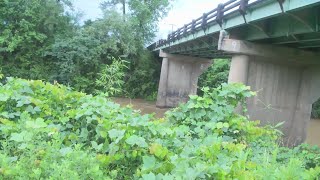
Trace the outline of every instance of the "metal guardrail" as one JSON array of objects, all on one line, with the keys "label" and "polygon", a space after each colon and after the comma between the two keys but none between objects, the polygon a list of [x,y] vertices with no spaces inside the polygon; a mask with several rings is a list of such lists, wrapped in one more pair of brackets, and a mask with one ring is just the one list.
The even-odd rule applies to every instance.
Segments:
[{"label": "metal guardrail", "polygon": [[[194,33],[198,30],[201,29],[206,29],[210,23],[216,22],[221,28],[223,21],[223,17],[234,12],[239,11],[242,16],[243,16],[246,22],[245,15],[248,7],[250,6],[258,3],[263,1],[265,0],[258,0],[251,2],[249,1],[251,0],[230,0],[226,2],[219,4],[218,7],[212,10],[207,13],[205,13],[200,17],[187,24],[173,32],[169,34],[167,39],[162,39],[156,42],[149,46],[149,49],[155,49],[164,45],[170,44],[170,42],[181,39],[181,38]],[[285,0],[276,0],[279,2],[281,9],[283,4]]]}]

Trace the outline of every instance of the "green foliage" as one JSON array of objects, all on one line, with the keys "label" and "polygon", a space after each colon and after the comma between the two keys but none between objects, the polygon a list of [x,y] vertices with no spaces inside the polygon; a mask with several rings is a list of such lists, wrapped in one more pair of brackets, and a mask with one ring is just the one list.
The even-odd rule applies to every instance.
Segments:
[{"label": "green foliage", "polygon": [[2,69],[0,67],[0,81],[4,76],[2,73]]},{"label": "green foliage", "polygon": [[[230,61],[226,59],[216,59],[212,62],[214,63],[199,77],[198,87],[199,86],[201,90],[202,87],[206,87],[215,88],[219,86],[223,83],[226,83],[228,80],[229,71],[230,67]],[[201,93],[203,92],[199,91],[197,92]]]},{"label": "green foliage", "polygon": [[320,118],[320,98],[318,101],[313,104],[312,115],[313,118]]},{"label": "green foliage", "polygon": [[[256,122],[251,122],[246,117],[233,113],[239,102],[243,102],[245,98],[254,95],[245,86],[238,84],[229,85],[225,84],[218,88],[210,90],[204,87],[204,97],[192,96],[190,101],[171,112],[163,119],[155,119],[150,115],[141,115],[129,107],[123,108],[109,101],[103,96],[94,96],[72,91],[67,87],[57,84],[52,85],[41,81],[28,81],[20,79],[8,78],[6,84],[0,86],[0,179],[171,179],[316,179],[320,174],[320,169],[317,160],[319,150],[303,146],[296,150],[284,149],[280,151],[276,142],[277,132],[269,128],[258,127]],[[302,150],[302,155],[293,157],[290,153],[300,154]]]},{"label": "green foliage", "polygon": [[45,57],[51,62],[52,66],[52,72],[50,78],[50,82],[55,80],[61,83],[70,85],[75,88],[79,90],[86,91],[93,91],[94,87],[94,80],[97,76],[96,74],[99,70],[99,68],[104,61],[98,58],[101,57],[103,50],[99,45],[99,41],[91,37],[84,33],[80,32],[71,38],[58,39],[51,47],[46,50]]},{"label": "green foliage", "polygon": [[[125,72],[126,80],[128,78],[132,87],[125,87],[124,92],[128,92],[131,97],[143,97],[154,98],[159,74],[160,66],[153,66],[148,62],[150,55],[143,48],[153,40],[157,29],[157,23],[162,16],[168,11],[169,1],[165,0],[141,1],[132,0],[124,1],[112,1],[108,8],[103,8],[103,17],[94,21],[89,21],[82,27],[77,26],[78,14],[72,9],[72,3],[68,0],[50,0],[46,1],[40,0],[17,0],[13,2],[6,0],[0,2],[0,25],[1,32],[0,37],[0,65],[3,69],[4,75],[30,79],[40,79],[52,82],[58,82],[62,84],[70,86],[79,91],[90,93],[97,92],[95,91],[101,87],[97,87],[95,82],[98,78],[102,66],[108,65],[112,64],[112,57],[125,57],[130,63],[130,67]],[[121,13],[115,11],[117,5],[124,2],[127,9],[125,16]],[[137,76],[136,80],[132,76]]]},{"label": "green foliage", "polygon": [[[170,4],[169,0],[154,0],[150,1],[132,0],[107,0],[102,3],[102,8],[105,12],[105,14],[110,14],[110,11],[114,11],[114,9],[117,9],[118,5],[122,5],[122,12],[118,14],[122,17],[122,21],[118,22],[120,23],[124,21],[127,23],[131,23],[131,27],[130,32],[135,37],[135,41],[138,41],[138,44],[143,45],[152,43],[154,37],[157,30],[157,24],[161,18],[165,16],[169,9],[169,4]],[[125,9],[127,6],[127,10]]]},{"label": "green foliage", "polygon": [[34,79],[36,78],[43,79],[48,79],[51,65],[43,59],[42,55],[47,47],[55,40],[57,36],[68,36],[73,33],[75,27],[72,22],[75,19],[65,11],[65,7],[71,4],[67,1],[63,1],[59,2],[55,0],[49,0],[45,1],[39,0],[17,0],[13,1],[5,0],[0,1],[0,27],[1,31],[0,38],[0,65],[3,69],[4,73],[9,76],[15,76]]},{"label": "green foliage", "polygon": [[292,149],[284,148],[280,148],[278,158],[277,156],[278,161],[282,162],[283,161],[287,161],[288,159],[288,157],[298,157],[305,160],[305,167],[308,169],[318,167],[320,166],[320,148],[316,146],[314,146],[312,147],[307,144],[303,144],[299,146]]},{"label": "green foliage", "polygon": [[119,15],[114,12],[105,15],[104,18],[91,23],[91,25],[83,27],[73,37],[67,38],[59,38],[51,47],[47,49],[45,56],[55,65],[50,81],[56,80],[61,83],[70,85],[76,89],[82,91],[92,93],[96,90],[95,82],[101,70],[101,66],[105,66],[107,64],[111,64],[114,59],[113,57],[118,57],[127,54],[136,54],[137,52],[134,38],[128,30],[130,29],[130,23],[122,23]]},{"label": "green foliage", "polygon": [[[244,86],[241,84],[234,84],[231,86],[225,83],[212,92],[210,92],[208,87],[201,89],[204,93],[203,97],[197,96],[190,96],[190,100],[185,104],[171,113],[169,117],[170,121],[191,127],[190,130],[191,135],[204,138],[210,134],[215,133],[222,136],[223,140],[233,142],[241,142],[243,139],[238,138],[250,138],[250,132],[254,136],[260,135],[262,129],[255,127],[258,122],[249,122],[246,118],[233,113],[239,102],[245,104],[245,98],[255,95],[255,93],[249,91],[249,87]],[[246,126],[242,126],[245,122]]]},{"label": "green foliage", "polygon": [[98,75],[98,79],[96,80],[96,84],[98,87],[102,87],[102,91],[112,96],[120,95],[124,93],[124,87],[125,81],[124,83],[125,70],[128,68],[126,64],[128,63],[127,61],[113,58],[112,64],[110,65],[105,65],[102,70]]},{"label": "green foliage", "polygon": [[139,59],[135,63],[135,64],[131,66],[129,73],[127,73],[125,88],[129,97],[134,98],[138,97],[140,98],[144,98],[148,100],[152,101],[156,100],[157,94],[157,90],[159,82],[161,66],[161,61],[157,58],[156,58],[154,54],[145,50],[135,59]]}]

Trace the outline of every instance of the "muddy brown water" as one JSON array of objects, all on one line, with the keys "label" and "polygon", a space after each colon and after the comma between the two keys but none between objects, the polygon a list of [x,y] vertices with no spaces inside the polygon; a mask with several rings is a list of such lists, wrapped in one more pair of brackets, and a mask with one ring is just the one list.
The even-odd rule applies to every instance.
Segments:
[{"label": "muddy brown water", "polygon": [[[119,104],[123,106],[130,105],[132,105],[134,109],[139,110],[140,110],[142,114],[150,114],[155,113],[155,117],[159,118],[163,117],[165,112],[169,110],[170,109],[161,109],[156,107],[155,102],[152,102],[141,99],[137,99],[119,98],[113,98],[112,100]],[[320,119],[312,119],[309,124],[306,142],[313,145],[317,145],[320,146]]]},{"label": "muddy brown water", "polygon": [[132,105],[133,109],[140,110],[142,114],[152,114],[154,113],[156,118],[161,118],[163,117],[165,112],[169,110],[170,109],[163,109],[157,108],[155,102],[147,101],[142,99],[138,99],[120,98],[112,98],[113,101],[121,105],[121,106]]}]

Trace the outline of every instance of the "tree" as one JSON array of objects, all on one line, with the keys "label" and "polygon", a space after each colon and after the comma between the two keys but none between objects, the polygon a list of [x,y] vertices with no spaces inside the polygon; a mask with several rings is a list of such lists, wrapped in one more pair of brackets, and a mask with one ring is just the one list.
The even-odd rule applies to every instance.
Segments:
[{"label": "tree", "polygon": [[42,56],[46,48],[52,44],[58,36],[71,36],[75,28],[72,16],[65,12],[65,6],[70,6],[70,2],[66,0],[58,2],[55,0],[17,0],[13,1],[9,0],[1,0],[0,5],[0,64],[3,68],[3,72],[7,75],[16,76],[27,78],[36,78],[47,79],[48,72],[50,68],[44,60]]},{"label": "tree", "polygon": [[107,0],[109,1],[102,2],[101,5],[102,9],[106,9],[113,8],[119,4],[123,5],[122,6],[122,13],[124,17],[126,14],[126,0]]},{"label": "tree", "polygon": [[[103,73],[101,67],[107,67],[112,64],[113,59],[118,59],[120,56],[124,60],[130,61],[129,67],[126,71],[126,79],[132,75],[138,74],[141,80],[146,79],[150,79],[149,75],[157,76],[158,69],[151,74],[152,62],[147,65],[143,65],[147,61],[144,55],[144,47],[154,39],[157,23],[162,16],[166,14],[169,6],[169,0],[108,0],[101,4],[104,13],[103,17],[94,21],[86,21],[82,27],[77,25],[77,14],[73,15],[72,6],[69,0],[1,0],[0,5],[0,26],[0,65],[3,69],[3,73],[8,76],[14,76],[31,79],[41,79],[51,81],[55,81],[72,86],[78,90],[84,91],[90,93],[95,92],[96,88],[95,83],[99,73]],[[139,84],[150,83],[148,82],[139,81]],[[132,81],[134,86],[137,81],[133,79]],[[148,86],[149,87],[154,87],[157,85]],[[145,86],[130,88],[140,88]],[[158,79],[154,76],[152,79]]]},{"label": "tree", "polygon": [[[111,11],[115,11],[119,5],[122,6],[122,15],[125,16],[126,21],[130,21],[131,27],[130,31],[135,34],[133,35],[140,40],[143,45],[145,45],[152,42],[154,38],[157,31],[157,25],[159,20],[166,15],[169,9],[170,4],[169,0],[107,0],[109,1],[104,1],[101,5],[103,11],[106,16]],[[127,10],[125,9],[127,5]]]}]

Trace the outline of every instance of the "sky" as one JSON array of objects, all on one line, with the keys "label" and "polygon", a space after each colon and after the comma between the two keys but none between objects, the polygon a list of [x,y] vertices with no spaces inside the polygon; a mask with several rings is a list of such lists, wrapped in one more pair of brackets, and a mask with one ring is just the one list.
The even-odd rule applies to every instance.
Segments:
[{"label": "sky", "polygon": [[[166,38],[168,33],[179,28],[195,19],[199,17],[204,13],[216,8],[219,3],[227,1],[225,0],[175,0],[170,11],[169,10],[168,16],[162,19],[159,23],[159,30],[157,34],[157,38]],[[73,0],[75,8],[83,12],[84,13],[83,20],[91,19],[93,20],[101,17],[101,12],[99,8],[99,4],[104,0]]]}]

